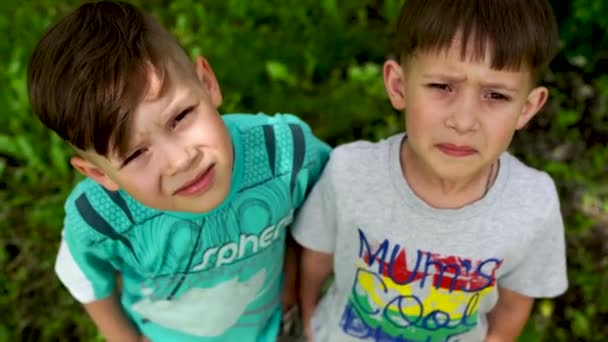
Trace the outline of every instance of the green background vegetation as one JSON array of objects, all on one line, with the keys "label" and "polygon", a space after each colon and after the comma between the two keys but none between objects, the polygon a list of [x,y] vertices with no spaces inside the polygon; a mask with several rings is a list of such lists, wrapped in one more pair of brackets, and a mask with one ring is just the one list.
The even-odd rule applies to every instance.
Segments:
[{"label": "green background vegetation", "polygon": [[[143,6],[154,12],[180,39],[192,55],[203,54],[208,58],[222,87],[225,98],[222,112],[289,112],[298,114],[311,123],[316,133],[333,145],[355,139],[378,139],[400,131],[403,117],[391,109],[383,90],[381,66],[389,52],[391,33],[402,0],[280,0],[254,1],[232,0],[147,1]],[[552,92],[550,102],[530,126],[516,137],[511,151],[528,163],[549,172],[559,185],[567,231],[570,288],[566,294],[554,300],[538,300],[522,341],[608,341],[608,256],[608,96],[608,2],[601,0],[553,0],[563,42],[562,48],[545,80]],[[27,64],[33,47],[45,28],[79,1],[69,0],[33,0],[26,2],[2,2],[0,16],[0,231],[0,341],[58,341],[99,339],[91,323],[53,275],[53,265],[61,230],[63,200],[78,178],[67,162],[71,153],[58,138],[44,129],[33,116],[28,105],[25,78]]]}]

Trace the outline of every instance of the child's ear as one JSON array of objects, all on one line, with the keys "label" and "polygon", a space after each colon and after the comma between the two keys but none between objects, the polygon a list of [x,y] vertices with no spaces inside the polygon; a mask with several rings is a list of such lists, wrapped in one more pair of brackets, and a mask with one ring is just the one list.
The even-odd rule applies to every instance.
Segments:
[{"label": "child's ear", "polygon": [[215,108],[219,108],[222,102],[222,96],[220,88],[215,76],[207,60],[200,56],[195,58],[194,64],[196,72],[200,82],[204,89],[209,95],[212,103]]},{"label": "child's ear", "polygon": [[389,60],[384,63],[383,70],[383,77],[386,90],[392,105],[396,109],[400,111],[405,109],[406,104],[405,93],[405,88],[404,71],[400,64],[394,60]]},{"label": "child's ear", "polygon": [[79,156],[73,156],[70,160],[72,166],[81,173],[86,176],[94,180],[105,188],[110,191],[116,191],[121,188],[104,172],[98,167],[89,161]]},{"label": "child's ear", "polygon": [[543,106],[547,100],[548,96],[548,89],[545,87],[536,87],[529,93],[525,103],[520,114],[516,127],[518,130],[524,127],[540,110]]}]

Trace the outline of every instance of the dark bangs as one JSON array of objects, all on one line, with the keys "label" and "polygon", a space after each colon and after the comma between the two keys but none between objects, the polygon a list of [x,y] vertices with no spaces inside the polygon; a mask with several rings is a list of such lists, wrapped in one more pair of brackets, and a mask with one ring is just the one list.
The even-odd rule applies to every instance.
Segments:
[{"label": "dark bangs", "polygon": [[459,34],[462,40],[461,51],[462,59],[466,58],[467,48],[474,52],[469,58],[478,61],[483,59],[489,47],[492,68],[499,70],[519,70],[523,66],[529,67],[534,74],[548,65],[557,50],[558,36],[556,24],[549,4],[544,0],[407,0],[401,11],[397,32],[396,51],[402,60],[406,60],[417,52],[441,51],[450,47],[455,37]]}]

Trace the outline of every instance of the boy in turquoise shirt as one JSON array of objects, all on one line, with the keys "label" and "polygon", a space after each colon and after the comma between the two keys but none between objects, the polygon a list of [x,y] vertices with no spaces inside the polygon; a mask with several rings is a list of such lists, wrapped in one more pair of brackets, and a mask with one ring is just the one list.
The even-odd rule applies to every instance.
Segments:
[{"label": "boy in turquoise shirt", "polygon": [[[106,339],[112,341],[276,341],[280,324],[286,229],[327,160],[330,148],[314,136],[307,125],[292,115],[218,115],[222,96],[213,72],[206,60],[200,57],[192,63],[174,38],[152,17],[125,3],[100,2],[83,5],[51,27],[36,47],[29,67],[28,86],[33,110],[43,122],[77,151],[70,163],[88,178],[78,184],[66,202],[64,227],[55,269],[60,280],[84,307]],[[118,296],[116,273],[122,276],[122,291]]]}]

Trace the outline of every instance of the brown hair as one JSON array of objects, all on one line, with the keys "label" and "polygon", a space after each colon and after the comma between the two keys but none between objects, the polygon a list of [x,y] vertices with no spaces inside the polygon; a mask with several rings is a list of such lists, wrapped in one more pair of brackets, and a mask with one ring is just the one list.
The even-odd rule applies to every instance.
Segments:
[{"label": "brown hair", "polygon": [[115,151],[123,157],[126,152],[130,122],[130,115],[146,94],[151,67],[163,79],[168,60],[183,62],[188,59],[185,52],[167,30],[150,15],[142,12],[128,3],[102,1],[83,5],[59,21],[46,32],[35,48],[28,69],[28,87],[30,103],[33,111],[45,125],[74,147],[81,150],[93,150],[104,157]]},{"label": "brown hair", "polygon": [[402,61],[406,61],[414,54],[418,52],[440,51],[450,47],[457,33],[462,40],[462,59],[466,58],[466,48],[473,48],[473,60],[482,60],[487,47],[491,49],[492,67],[499,70],[518,70],[523,66],[530,68],[534,77],[547,66],[556,53],[559,40],[556,21],[551,8],[546,0],[406,0],[402,7],[397,29],[396,51]]}]

